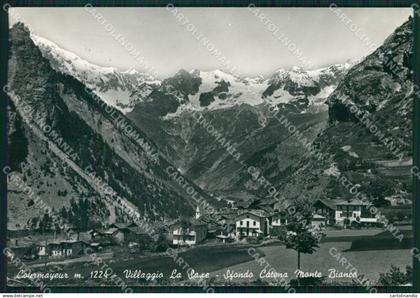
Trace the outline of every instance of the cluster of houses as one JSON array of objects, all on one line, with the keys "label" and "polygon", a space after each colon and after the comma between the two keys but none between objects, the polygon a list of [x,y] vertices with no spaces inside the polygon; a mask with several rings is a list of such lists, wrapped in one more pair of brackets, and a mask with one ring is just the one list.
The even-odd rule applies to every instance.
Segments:
[{"label": "cluster of houses", "polygon": [[[210,237],[214,237],[225,243],[248,237],[273,236],[280,236],[285,232],[288,221],[288,216],[286,211],[276,210],[272,211],[274,206],[265,206],[258,208],[244,205],[236,206],[231,203],[229,208],[219,211],[217,220],[223,224],[215,225],[201,217],[198,207],[195,218],[191,219],[188,227],[183,227],[179,224],[174,225],[172,231],[172,245],[194,245],[199,243]],[[368,210],[369,204],[356,199],[352,200],[331,201],[326,199],[322,200],[319,199],[313,203],[313,213],[311,221],[311,225],[315,228],[336,225],[342,226],[365,225],[375,225],[378,219]]]},{"label": "cluster of houses", "polygon": [[[214,238],[224,243],[251,237],[280,236],[285,233],[288,220],[287,212],[276,209],[273,201],[255,206],[244,204],[232,205],[228,208],[223,208],[209,218],[206,214],[202,216],[198,207],[194,218],[175,222],[167,229],[166,237],[169,243],[175,246],[194,245],[198,244],[209,238]],[[88,247],[94,250],[100,250],[105,247],[116,245],[134,247],[139,250],[149,249],[153,241],[149,234],[134,223],[113,223],[105,229],[95,229],[78,233],[76,239],[68,239],[63,235],[20,235],[16,237],[9,237],[9,246],[17,256],[30,259],[47,258],[67,258],[81,255]],[[354,224],[361,225],[376,224],[377,220],[368,210],[368,204],[358,200],[344,200],[334,202],[330,200],[317,200],[313,205],[313,215],[310,224],[315,228],[331,225],[349,226]]]},{"label": "cluster of houses", "polygon": [[18,237],[10,237],[8,245],[17,257],[28,259],[49,258],[67,258],[82,255],[87,247],[96,251],[108,246],[118,245],[133,244],[140,249],[148,247],[152,239],[145,231],[133,223],[113,223],[106,229],[94,229],[84,232],[78,233],[75,239],[68,239],[66,235],[49,234],[41,235],[15,235]]}]

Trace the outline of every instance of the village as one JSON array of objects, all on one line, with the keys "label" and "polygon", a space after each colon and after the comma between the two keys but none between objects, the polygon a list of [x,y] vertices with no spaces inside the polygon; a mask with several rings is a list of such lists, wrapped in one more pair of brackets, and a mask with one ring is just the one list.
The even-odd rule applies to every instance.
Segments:
[{"label": "village", "polygon": [[[213,241],[224,244],[233,243],[258,243],[265,239],[282,239],[287,232],[288,216],[287,211],[275,209],[275,200],[265,206],[260,206],[258,209],[246,204],[229,204],[229,207],[221,208],[217,213],[210,216],[203,214],[198,205],[194,217],[181,219],[176,221],[167,227],[161,227],[159,238],[154,240],[145,230],[133,223],[113,223],[104,228],[79,232],[72,238],[57,232],[52,233],[38,234],[28,231],[9,231],[8,246],[13,252],[15,256],[31,261],[45,262],[45,259],[59,260],[80,257],[88,247],[94,251],[100,251],[115,247],[126,247],[131,253],[154,252],[162,251],[168,247],[186,247],[199,245],[207,241]],[[365,227],[380,227],[378,220],[368,209],[368,204],[356,199],[336,201],[318,199],[313,205],[313,212],[310,224],[313,229],[319,230],[331,227],[335,229],[350,228],[359,229]]]},{"label": "village", "polygon": [[[288,217],[290,216],[286,210],[280,210],[275,208],[276,200],[273,200],[256,209],[252,208],[249,204],[231,204],[231,208],[224,208],[219,211],[217,215],[218,222],[223,223],[223,226],[214,226],[201,216],[199,208],[197,208],[195,218],[189,221],[187,230],[178,224],[173,227],[172,234],[172,245],[195,245],[204,241],[209,238],[216,238],[222,243],[245,241],[254,243],[265,238],[274,238],[283,239],[287,231]],[[367,209],[370,205],[357,199],[351,200],[343,200],[335,202],[328,200],[319,200],[312,205],[313,211],[310,223],[311,228],[315,230],[319,230],[334,226],[336,228],[349,228],[376,227],[381,226],[376,217]]]}]

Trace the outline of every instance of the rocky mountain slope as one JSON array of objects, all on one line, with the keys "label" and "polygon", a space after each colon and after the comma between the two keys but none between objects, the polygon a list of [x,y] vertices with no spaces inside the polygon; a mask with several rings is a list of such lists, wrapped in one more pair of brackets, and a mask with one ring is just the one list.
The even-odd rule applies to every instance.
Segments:
[{"label": "rocky mountain slope", "polygon": [[263,92],[262,96],[274,103],[286,105],[294,104],[298,107],[305,108],[316,106],[324,104],[326,99],[337,86],[350,67],[358,62],[357,60],[349,60],[343,64],[338,64],[315,70],[307,70],[297,67],[287,70],[281,69],[274,73],[268,81],[268,88]]},{"label": "rocky mountain slope", "polygon": [[[328,124],[313,141],[322,154],[321,158],[313,154],[299,160],[291,169],[292,174],[281,180],[275,179],[271,180],[285,198],[291,199],[301,194],[313,199],[318,198],[328,198],[332,199],[352,197],[347,186],[339,180],[346,178],[363,197],[367,197],[378,206],[387,205],[392,197],[399,198],[402,203],[411,201],[412,185],[410,171],[412,160],[413,83],[411,59],[413,39],[412,28],[412,19],[402,25],[373,53],[351,68],[328,98]],[[263,174],[269,177],[273,171],[271,164],[279,154],[272,150],[262,155],[255,163],[261,170]],[[265,196],[264,192],[259,185],[258,194]]]},{"label": "rocky mountain slope", "polygon": [[[277,109],[295,119],[311,140],[327,122],[325,99],[332,92],[351,64],[342,65],[336,65],[318,70],[306,71],[296,68],[289,70],[280,70],[267,80],[260,78],[238,78],[219,70],[208,72],[194,70],[190,72],[181,70],[173,77],[163,80],[161,86],[152,92],[146,100],[138,104],[128,116],[152,138],[161,149],[178,168],[207,191],[226,193],[235,192],[244,187],[239,179],[238,174],[242,167],[208,132],[206,123],[210,123],[216,131],[232,144],[241,155],[242,160],[255,159],[262,151],[272,147],[284,151],[276,146],[288,137],[287,128],[275,121],[267,120],[268,110]],[[197,121],[198,114],[204,118],[204,122]]]},{"label": "rocky mountain slope", "polygon": [[[109,217],[113,213],[98,197],[89,183],[79,177],[77,173],[50,149],[49,143],[32,130],[17,111],[14,104],[10,101],[8,110],[9,124],[9,138],[10,166],[13,171],[11,180],[8,184],[8,228],[13,230],[30,227],[36,228],[35,221],[42,219],[45,213],[35,206],[36,195],[40,195],[42,202],[53,208],[53,213],[60,212],[64,208],[69,207],[71,199],[77,197],[89,199],[96,207],[91,214],[91,222],[97,222]],[[25,191],[25,186],[35,190],[35,195],[30,196]],[[21,179],[21,183],[17,182],[17,179]]]},{"label": "rocky mountain slope", "polygon": [[103,67],[95,65],[86,61],[69,51],[62,49],[54,43],[44,38],[31,34],[31,38],[41,51],[42,55],[49,60],[51,65],[55,70],[72,76],[90,88],[99,96],[110,105],[118,109],[124,113],[131,111],[137,103],[147,97],[156,86],[159,86],[160,81],[152,77],[146,73],[140,73],[135,70],[119,71],[111,67]]},{"label": "rocky mountain slope", "polygon": [[[94,178],[100,178],[119,195],[111,199],[124,202],[139,212],[143,220],[150,221],[171,219],[183,215],[193,214],[196,203],[185,190],[166,170],[171,164],[160,154],[151,153],[155,145],[140,129],[136,129],[129,119],[116,109],[111,109],[75,78],[55,71],[48,60],[42,56],[41,52],[31,39],[29,31],[24,25],[17,23],[10,31],[9,87],[10,104],[9,131],[10,163],[13,167],[14,174],[25,177],[26,184],[34,189],[35,193],[56,210],[69,205],[72,198],[94,200],[108,206],[108,212],[96,210],[98,220],[105,222],[116,218],[115,209],[104,197],[107,193],[99,190]],[[8,198],[9,214],[9,228],[17,228],[16,224],[20,223],[20,228],[26,225],[31,218],[42,216],[43,210],[33,208],[29,198],[20,187],[10,189]],[[211,201],[193,182],[188,184],[205,198]],[[22,170],[22,164],[28,165]]]}]

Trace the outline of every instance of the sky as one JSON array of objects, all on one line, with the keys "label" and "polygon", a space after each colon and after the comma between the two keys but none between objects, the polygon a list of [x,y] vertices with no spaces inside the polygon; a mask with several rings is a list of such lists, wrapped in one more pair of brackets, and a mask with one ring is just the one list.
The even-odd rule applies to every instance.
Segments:
[{"label": "sky", "polygon": [[[314,69],[337,63],[342,63],[349,59],[359,59],[371,53],[371,43],[379,45],[400,25],[407,20],[412,11],[408,8],[342,8],[343,12],[359,30],[369,38],[370,44],[365,43],[328,8],[261,8],[259,12],[267,16],[268,24],[273,24],[278,28],[277,35],[273,34],[266,25],[247,8],[176,8],[188,19],[188,23],[183,26],[167,8],[95,8],[107,20],[103,25],[84,8],[10,8],[9,23],[11,27],[17,20],[25,23],[33,33],[52,41],[62,48],[72,52],[92,63],[102,66],[111,66],[121,70],[135,69],[139,71],[145,71],[144,64],[136,60],[106,29],[106,25],[111,26],[116,34],[120,33],[137,50],[159,77],[164,78],[172,75],[181,69],[189,70],[196,69],[204,71],[218,69],[225,71],[232,70],[225,61],[229,62],[241,76],[266,76],[280,68],[289,68],[293,66],[305,66],[301,60],[277,38],[281,33],[288,37],[311,63]],[[221,61],[195,38],[199,33],[208,38],[227,60]],[[197,29],[195,37],[187,28],[187,24],[193,24]]]}]

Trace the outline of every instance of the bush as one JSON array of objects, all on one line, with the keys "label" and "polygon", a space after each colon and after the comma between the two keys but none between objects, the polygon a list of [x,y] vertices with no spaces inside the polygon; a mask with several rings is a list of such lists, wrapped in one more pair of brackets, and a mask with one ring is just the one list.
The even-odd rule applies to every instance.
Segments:
[{"label": "bush", "polygon": [[287,231],[286,226],[281,226],[279,227],[274,227],[270,230],[270,234],[274,236],[277,236],[279,240],[284,240],[287,234]]},{"label": "bush", "polygon": [[380,277],[379,278],[378,283],[383,286],[395,286],[404,285],[412,282],[412,268],[409,266],[406,267],[406,273],[402,272],[399,268],[391,264],[391,268],[389,272],[384,273],[380,273]]},{"label": "bush", "polygon": [[360,223],[356,221],[352,221],[351,224],[351,228],[356,229],[361,229],[361,225]]},{"label": "bush", "polygon": [[153,251],[158,252],[162,252],[166,251],[169,247],[170,242],[166,239],[161,240],[157,239],[159,240],[153,245]]}]

